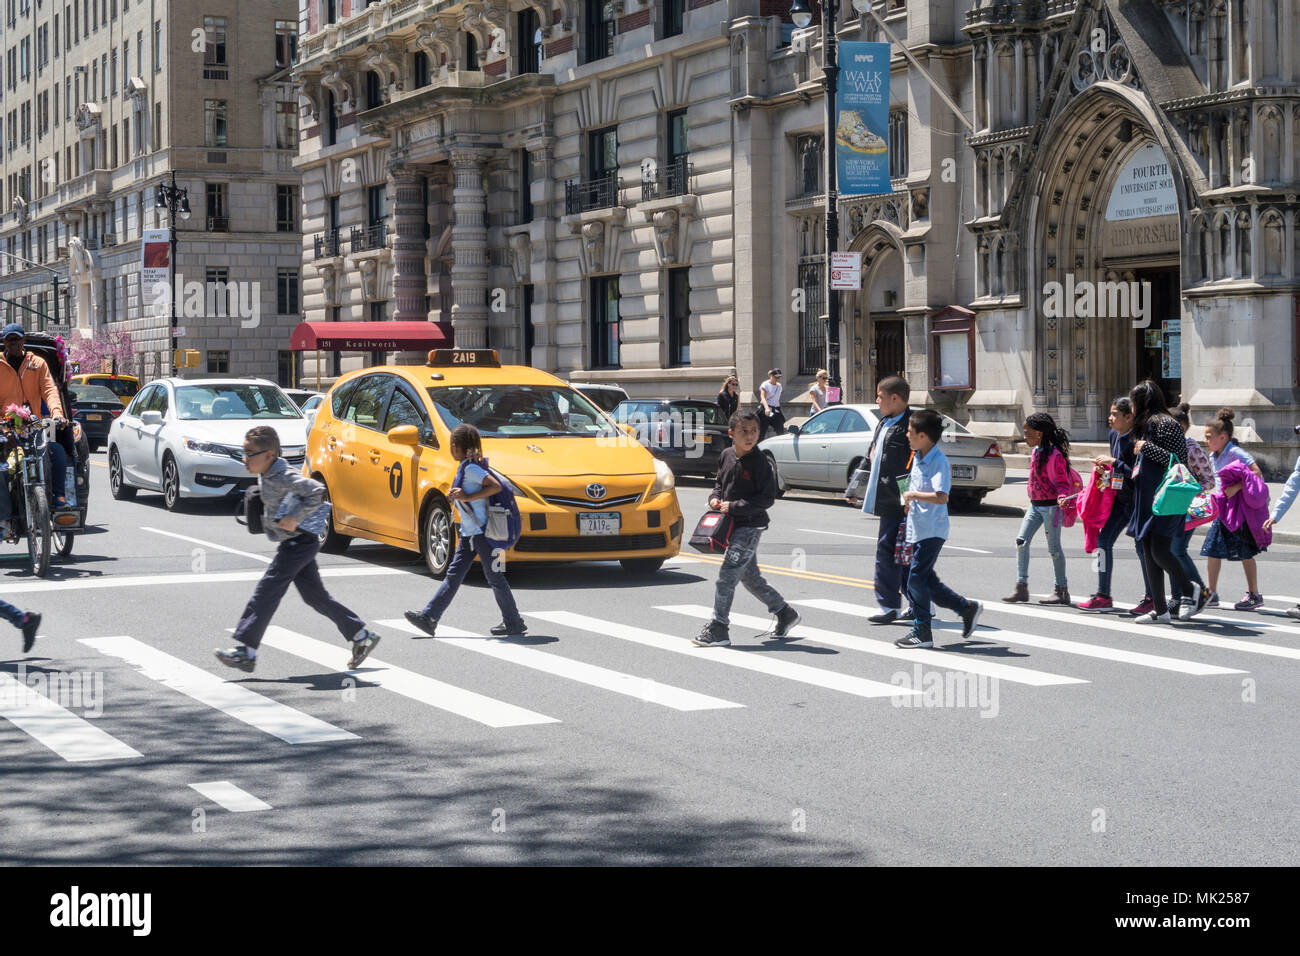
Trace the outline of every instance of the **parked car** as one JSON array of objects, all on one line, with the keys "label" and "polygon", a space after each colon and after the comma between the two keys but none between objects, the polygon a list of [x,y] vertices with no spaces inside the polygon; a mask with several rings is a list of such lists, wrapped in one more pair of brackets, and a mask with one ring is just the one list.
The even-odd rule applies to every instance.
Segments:
[{"label": "parked car", "polygon": [[119,399],[121,405],[125,406],[129,404],[141,387],[139,378],[132,375],[120,375],[108,373],[80,373],[71,377],[69,384],[76,385],[97,385],[109,388]]},{"label": "parked car", "polygon": [[305,410],[305,403],[314,397],[323,397],[323,394],[315,391],[303,389],[288,388],[282,390],[301,410]]},{"label": "parked car", "polygon": [[321,405],[326,400],[326,395],[322,393],[313,393],[305,401],[300,404],[300,409],[303,413],[307,421],[309,430]]},{"label": "parked car", "polygon": [[279,434],[283,456],[291,468],[300,469],[305,459],[307,422],[301,412],[275,383],[258,379],[191,379],[167,378],[148,384],[113,423],[109,436],[110,491],[116,500],[132,499],[139,489],[162,491],[165,508],[177,511],[184,497],[218,497],[239,492],[257,480],[244,468],[242,446],[246,431],[257,425],[271,425]]},{"label": "parked car", "polygon": [[109,431],[113,422],[125,410],[118,396],[105,386],[71,384],[68,389],[71,397],[72,419],[80,424],[88,442],[88,451],[95,452],[107,441]]},{"label": "parked car", "polygon": [[716,403],[702,400],[676,399],[638,399],[621,402],[612,413],[619,425],[632,426],[638,439],[657,458],[668,464],[676,474],[699,474],[707,477],[716,473],[721,453],[728,446],[728,424]]},{"label": "parked car", "polygon": [[577,390],[603,411],[610,413],[621,403],[629,399],[627,392],[619,386],[610,384],[587,384],[569,383],[569,387]]},{"label": "parked car", "polygon": [[[789,425],[785,434],[766,439],[757,446],[772,462],[776,469],[780,494],[793,487],[844,492],[853,473],[867,458],[873,433],[878,421],[878,409],[872,405],[836,405],[809,418],[803,425]],[[945,415],[943,439],[940,446],[950,461],[953,481],[952,497],[955,503],[977,505],[989,491],[999,488],[1004,483],[1006,466],[995,439],[975,435],[964,426]]]}]

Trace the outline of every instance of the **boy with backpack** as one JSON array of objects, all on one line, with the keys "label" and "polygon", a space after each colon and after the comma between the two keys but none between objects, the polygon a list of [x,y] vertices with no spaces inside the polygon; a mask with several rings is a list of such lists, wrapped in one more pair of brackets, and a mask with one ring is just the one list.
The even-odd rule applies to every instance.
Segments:
[{"label": "boy with backpack", "polygon": [[249,673],[254,670],[260,641],[290,584],[294,584],[306,605],[331,619],[352,649],[348,669],[357,669],[381,639],[367,629],[363,621],[329,594],[322,581],[316,561],[322,531],[330,506],[324,499],[324,485],[291,469],[282,457],[279,436],[271,426],[256,426],[247,432],[243,444],[243,458],[247,471],[258,476],[258,486],[266,519],[265,532],[269,539],[280,543],[275,556],[255,588],[234,633],[236,647],[216,651],[217,658],[226,665]]},{"label": "boy with backpack", "polygon": [[422,611],[404,611],[407,621],[428,635],[435,636],[437,623],[455,596],[477,555],[503,617],[503,621],[489,630],[493,636],[519,636],[527,633],[527,628],[518,611],[508,582],[496,563],[494,551],[499,549],[499,543],[490,541],[485,533],[489,518],[487,499],[497,496],[503,489],[502,483],[489,471],[482,455],[481,435],[473,425],[461,424],[452,431],[450,442],[451,455],[460,465],[455,483],[447,496],[457,504],[461,519],[457,549],[437,593]]}]

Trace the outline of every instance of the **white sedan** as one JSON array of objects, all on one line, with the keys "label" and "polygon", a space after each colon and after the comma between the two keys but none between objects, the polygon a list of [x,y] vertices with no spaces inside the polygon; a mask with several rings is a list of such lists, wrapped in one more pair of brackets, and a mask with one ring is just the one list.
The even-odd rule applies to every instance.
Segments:
[{"label": "white sedan", "polygon": [[140,391],[110,428],[108,442],[111,494],[118,500],[132,499],[139,489],[162,491],[165,508],[174,512],[184,498],[218,498],[246,488],[257,480],[244,468],[242,446],[246,432],[256,425],[271,425],[279,436],[283,454],[291,468],[299,469],[305,457],[307,423],[300,409],[272,382],[256,379],[168,379],[155,380]]},{"label": "white sedan", "polygon": [[[826,409],[799,425],[788,426],[787,433],[766,439],[757,446],[772,462],[776,470],[780,493],[794,487],[844,492],[855,470],[866,460],[878,418],[878,409],[873,405],[837,405]],[[950,461],[953,479],[953,499],[977,505],[987,492],[1001,487],[1005,478],[1005,464],[995,440],[977,436],[948,416],[943,416],[944,431],[941,447]]]}]

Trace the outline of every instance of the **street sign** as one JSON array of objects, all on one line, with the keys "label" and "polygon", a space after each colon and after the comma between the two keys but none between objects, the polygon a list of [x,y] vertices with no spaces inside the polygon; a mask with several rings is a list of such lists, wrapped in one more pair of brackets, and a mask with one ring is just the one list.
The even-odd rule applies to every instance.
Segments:
[{"label": "street sign", "polygon": [[861,252],[836,252],[831,254],[831,289],[842,291],[859,291],[861,287]]},{"label": "street sign", "polygon": [[178,338],[184,337],[186,334],[186,328],[178,326],[174,330],[174,335]]}]

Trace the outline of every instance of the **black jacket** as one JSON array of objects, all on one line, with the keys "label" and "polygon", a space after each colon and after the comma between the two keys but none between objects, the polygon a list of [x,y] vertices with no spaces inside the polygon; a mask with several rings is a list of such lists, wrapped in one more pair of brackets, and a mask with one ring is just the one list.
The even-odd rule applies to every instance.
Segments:
[{"label": "black jacket", "polygon": [[775,471],[767,459],[756,447],[743,457],[738,457],[733,446],[722,451],[715,486],[710,496],[732,504],[729,512],[738,527],[768,528],[768,510],[775,502],[777,487]]},{"label": "black jacket", "polygon": [[739,394],[729,395],[725,388],[717,395],[717,403],[725,419],[729,424],[731,416],[737,410],[739,399]]},{"label": "black jacket", "polygon": [[[880,453],[882,457],[877,483],[874,513],[881,517],[902,517],[905,512],[896,480],[909,473],[908,462],[913,452],[906,436],[912,410],[909,406],[903,413],[899,421],[888,430]],[[865,467],[871,467],[869,461]]]}]

